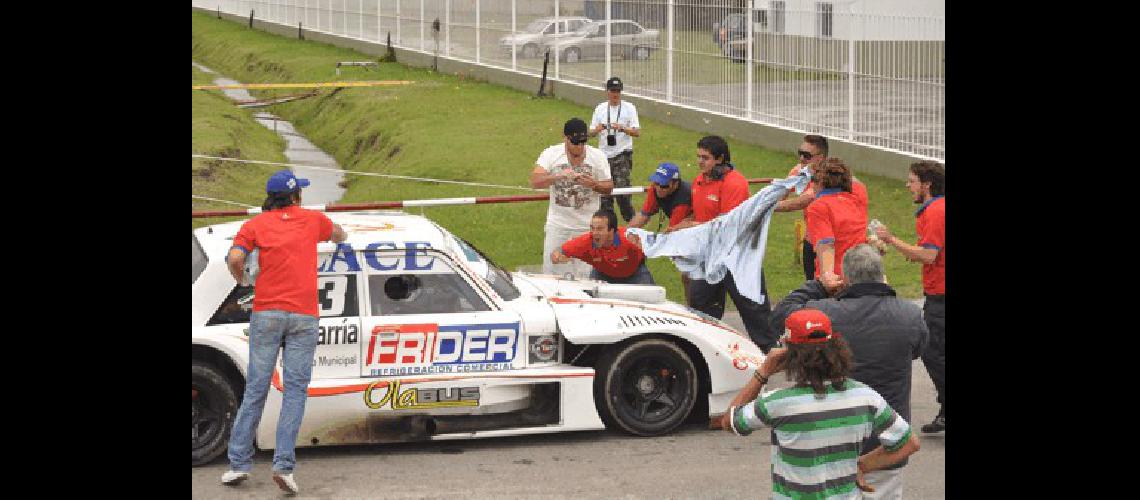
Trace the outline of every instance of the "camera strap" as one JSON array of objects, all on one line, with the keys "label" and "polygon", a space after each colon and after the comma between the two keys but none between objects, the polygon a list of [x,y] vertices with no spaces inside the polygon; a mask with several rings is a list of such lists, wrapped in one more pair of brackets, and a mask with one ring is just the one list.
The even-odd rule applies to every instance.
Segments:
[{"label": "camera strap", "polygon": [[[619,100],[618,109],[616,116],[612,121],[616,121],[620,120],[620,115],[622,108],[622,101]],[[610,107],[607,102],[607,126],[608,130],[612,122],[610,115]],[[610,129],[610,135],[615,135],[617,134]]]}]

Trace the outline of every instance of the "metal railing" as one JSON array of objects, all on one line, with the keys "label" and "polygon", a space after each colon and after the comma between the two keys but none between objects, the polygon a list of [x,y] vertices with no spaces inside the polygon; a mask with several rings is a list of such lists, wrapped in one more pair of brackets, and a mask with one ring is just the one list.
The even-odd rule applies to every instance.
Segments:
[{"label": "metal railing", "polygon": [[[254,19],[383,44],[389,34],[395,47],[488,66],[539,76],[545,51],[551,51],[551,79],[600,87],[610,75],[622,77],[627,94],[804,133],[816,133],[872,147],[935,160],[945,159],[944,0],[579,0],[193,0],[193,6]],[[437,35],[431,27],[437,19],[440,27]]]}]

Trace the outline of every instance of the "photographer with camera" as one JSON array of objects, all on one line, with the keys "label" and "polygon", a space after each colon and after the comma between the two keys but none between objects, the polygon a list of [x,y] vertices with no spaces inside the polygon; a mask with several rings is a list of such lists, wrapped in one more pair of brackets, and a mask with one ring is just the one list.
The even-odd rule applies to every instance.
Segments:
[{"label": "photographer with camera", "polygon": [[[631,103],[621,100],[623,82],[616,76],[606,80],[607,101],[601,103],[595,108],[590,125],[589,136],[599,136],[598,148],[604,152],[608,160],[615,188],[631,186],[630,176],[632,169],[633,137],[640,137],[640,127],[636,107]],[[629,195],[618,195],[617,201],[622,217],[628,222],[636,216]],[[600,208],[613,211],[614,196],[602,195]]]}]

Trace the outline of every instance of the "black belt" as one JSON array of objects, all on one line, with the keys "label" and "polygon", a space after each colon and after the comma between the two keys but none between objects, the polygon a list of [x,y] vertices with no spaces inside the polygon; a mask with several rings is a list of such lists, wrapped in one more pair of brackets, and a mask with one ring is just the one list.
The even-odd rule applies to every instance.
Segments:
[{"label": "black belt", "polygon": [[931,301],[938,302],[945,302],[945,295],[943,294],[932,295],[928,294],[924,294],[927,301]]}]

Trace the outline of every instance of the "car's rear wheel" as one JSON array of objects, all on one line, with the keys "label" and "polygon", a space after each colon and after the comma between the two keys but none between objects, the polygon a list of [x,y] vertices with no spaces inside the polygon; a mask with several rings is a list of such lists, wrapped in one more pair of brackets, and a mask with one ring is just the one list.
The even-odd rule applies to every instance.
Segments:
[{"label": "car's rear wheel", "polygon": [[575,63],[580,61],[581,57],[579,49],[575,48],[571,48],[566,50],[565,61],[569,63]]},{"label": "car's rear wheel", "polygon": [[633,53],[633,58],[637,60],[641,60],[643,61],[648,59],[650,54],[650,49],[647,47],[635,47]]},{"label": "car's rear wheel", "polygon": [[530,43],[524,45],[522,51],[522,56],[525,58],[533,58],[537,56],[538,50],[537,45]]},{"label": "car's rear wheel", "polygon": [[219,456],[226,450],[233,421],[237,411],[238,399],[234,389],[222,372],[211,364],[192,360],[192,426],[193,430],[192,465],[196,466],[208,463]]},{"label": "car's rear wheel", "polygon": [[645,339],[613,348],[600,357],[597,364],[594,391],[596,406],[607,427],[620,429],[638,436],[655,436],[669,433],[683,422],[694,406],[699,386],[697,371],[690,357],[675,343],[661,339]]}]

